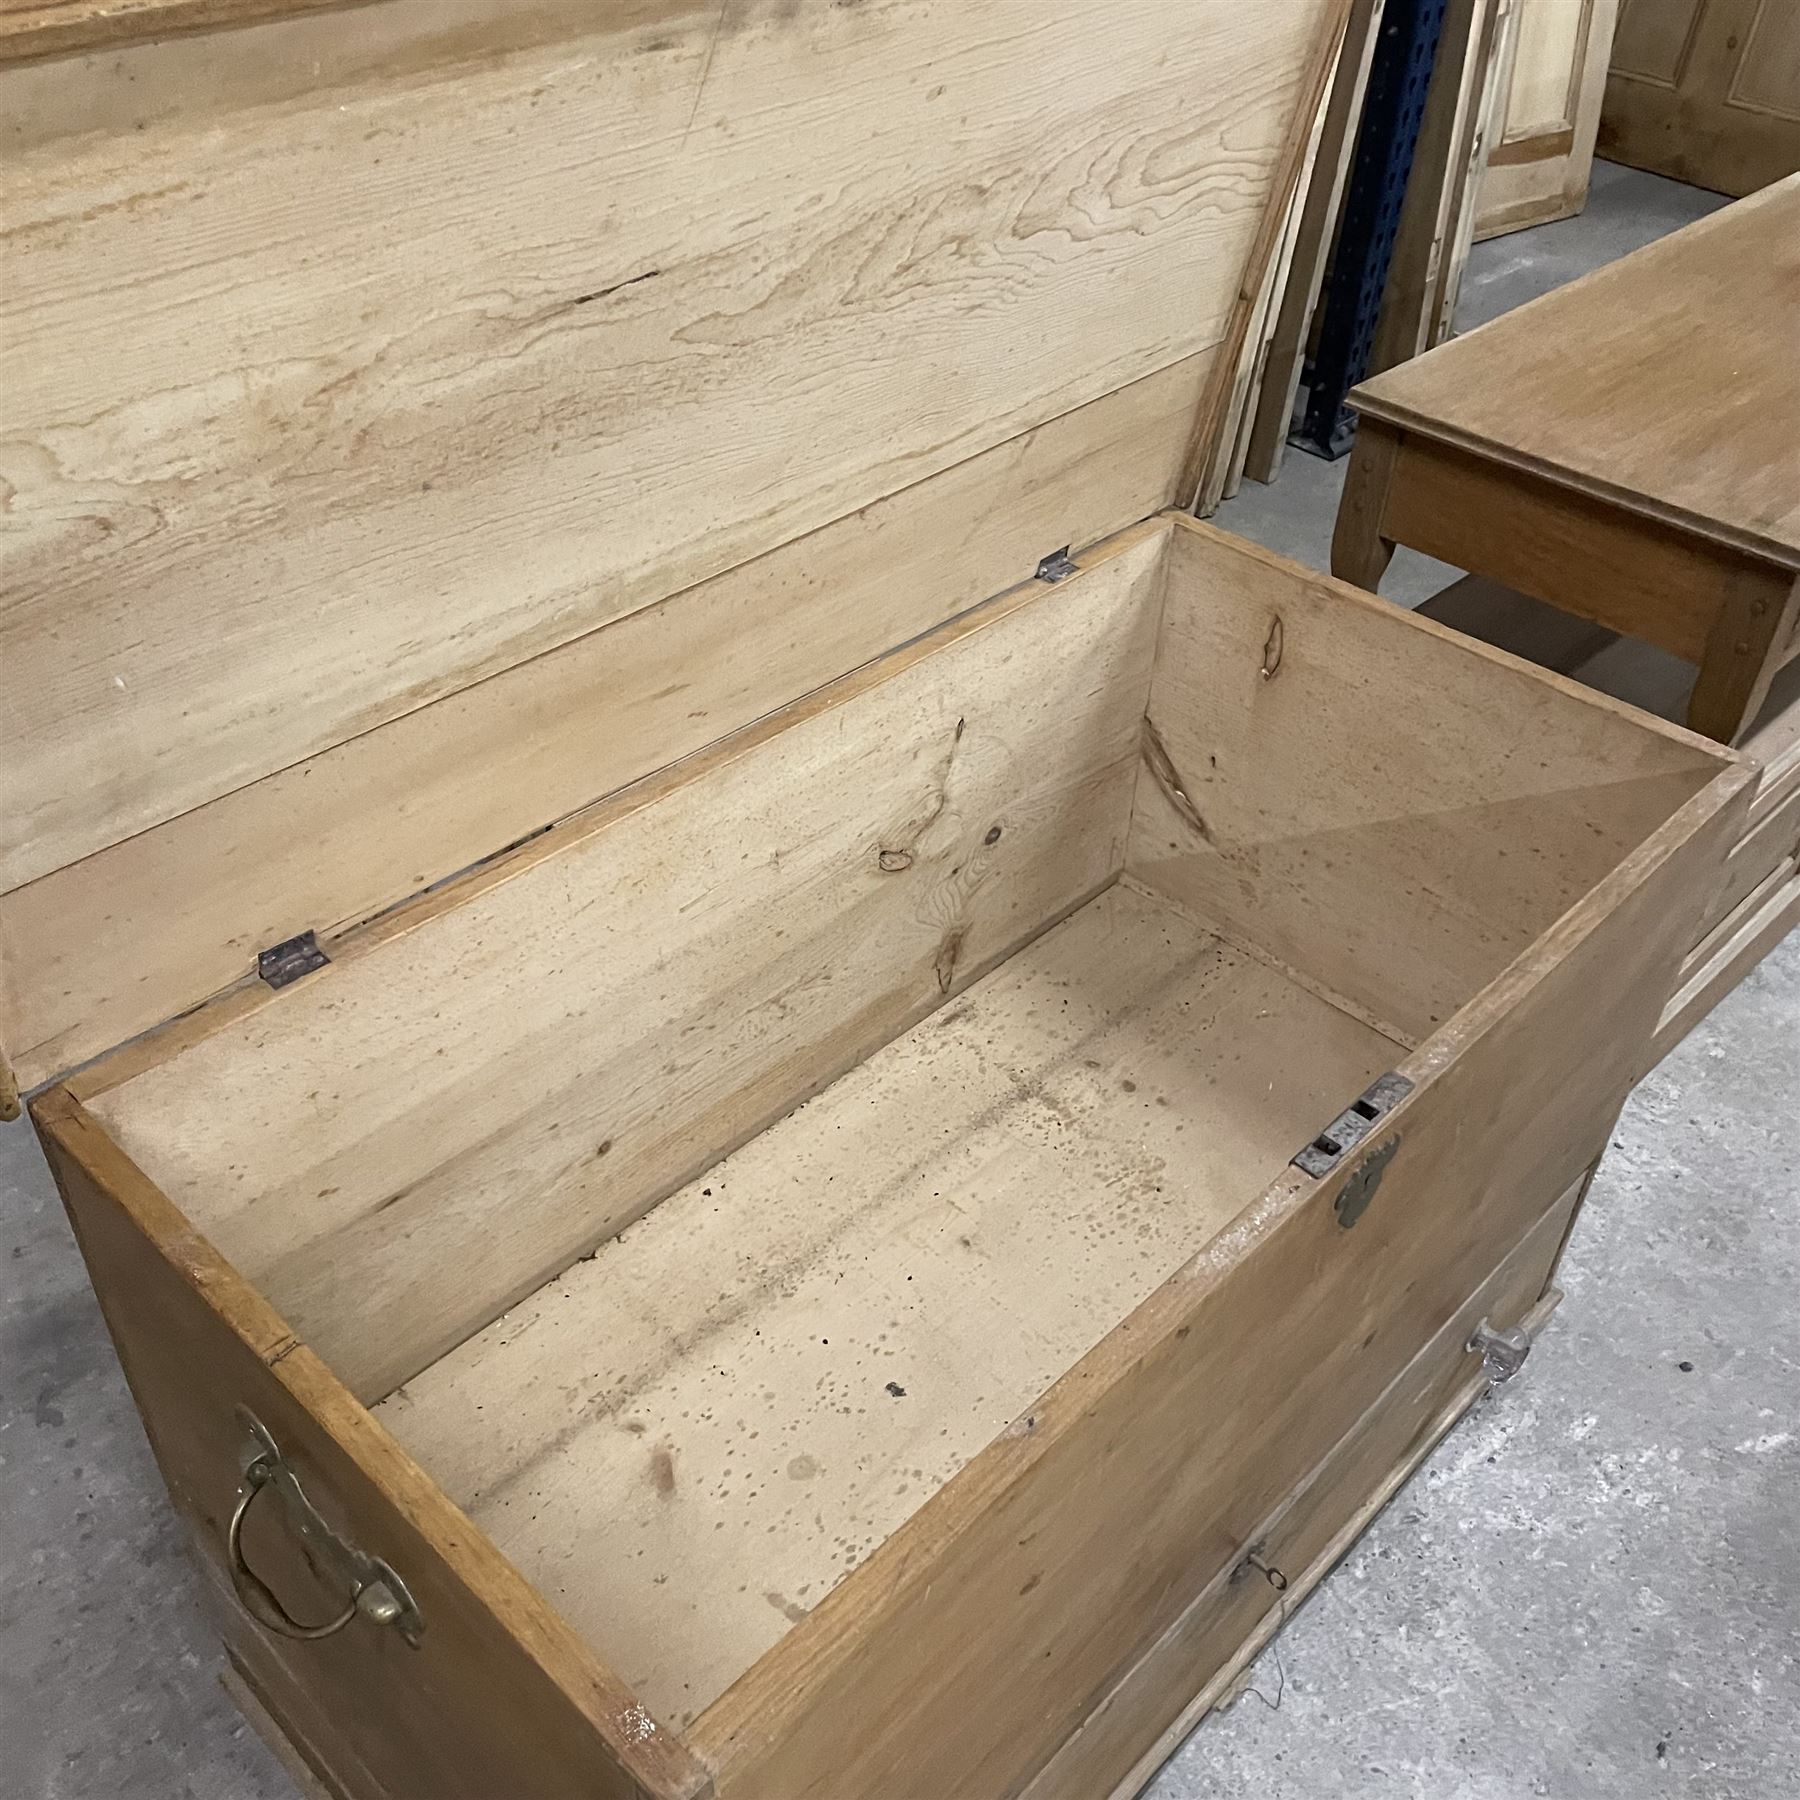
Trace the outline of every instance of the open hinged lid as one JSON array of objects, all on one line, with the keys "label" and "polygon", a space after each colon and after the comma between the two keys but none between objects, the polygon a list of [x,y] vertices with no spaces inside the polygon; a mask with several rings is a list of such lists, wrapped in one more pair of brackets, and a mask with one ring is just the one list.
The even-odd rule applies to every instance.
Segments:
[{"label": "open hinged lid", "polygon": [[506,8],[491,0],[390,0],[69,58],[75,39],[0,33],[10,157],[1,284],[9,541],[0,641],[0,1052],[26,1089],[244,978],[283,940],[352,925],[1029,575],[1045,552],[1097,538],[1182,496],[1245,310],[1240,293],[1341,20],[1342,0],[868,0],[641,0]]}]

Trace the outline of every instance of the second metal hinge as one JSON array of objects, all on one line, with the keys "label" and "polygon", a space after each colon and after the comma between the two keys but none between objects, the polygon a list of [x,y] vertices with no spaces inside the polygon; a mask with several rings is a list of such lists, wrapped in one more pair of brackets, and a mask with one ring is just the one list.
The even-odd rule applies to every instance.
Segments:
[{"label": "second metal hinge", "polygon": [[259,952],[257,960],[257,974],[269,987],[278,989],[329,963],[330,959],[317,942],[315,931],[310,929],[298,935]]}]

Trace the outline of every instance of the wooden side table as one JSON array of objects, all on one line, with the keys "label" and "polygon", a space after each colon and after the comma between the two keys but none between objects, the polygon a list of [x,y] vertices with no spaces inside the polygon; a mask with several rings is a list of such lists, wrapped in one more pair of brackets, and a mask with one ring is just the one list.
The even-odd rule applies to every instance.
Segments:
[{"label": "wooden side table", "polygon": [[1800,177],[1791,178],[1361,386],[1349,398],[1361,417],[1333,544],[1333,572],[1374,591],[1398,543],[1408,545],[1621,633],[1644,639],[1700,667],[1686,716],[1689,727],[1728,744],[1738,742],[1782,665],[1800,658]]}]

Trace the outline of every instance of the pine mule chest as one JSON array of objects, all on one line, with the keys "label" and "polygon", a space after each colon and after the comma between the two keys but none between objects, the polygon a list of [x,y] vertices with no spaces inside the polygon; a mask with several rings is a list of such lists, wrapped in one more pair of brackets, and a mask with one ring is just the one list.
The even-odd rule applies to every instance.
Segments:
[{"label": "pine mule chest", "polygon": [[7,25],[5,694],[4,1035],[244,1693],[324,1791],[358,1800],[1082,1800],[1131,1793],[1541,1316],[1560,1243],[1742,823],[1751,775],[1734,755],[1180,515],[1342,14],[1336,0],[750,0],[387,4],[134,40],[146,13],[55,7]]}]

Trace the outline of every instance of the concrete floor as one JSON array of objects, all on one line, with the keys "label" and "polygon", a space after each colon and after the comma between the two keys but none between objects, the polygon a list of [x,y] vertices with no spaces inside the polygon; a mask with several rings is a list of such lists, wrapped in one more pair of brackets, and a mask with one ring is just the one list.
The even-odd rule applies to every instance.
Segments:
[{"label": "concrete floor", "polygon": [[[1567,1298],[1521,1379],[1492,1396],[1441,1448],[1265,1654],[1247,1696],[1198,1730],[1149,1789],[1155,1800],[1254,1795],[1260,1800],[1503,1800],[1788,1799],[1800,1790],[1800,934],[1794,936],[1641,1086],[1626,1112],[1563,1269]],[[24,1800],[292,1800],[292,1786],[218,1691],[215,1656],[187,1586],[181,1543],[34,1141],[21,1125],[0,1129],[0,1792]],[[1463,323],[1491,316],[1700,215],[1712,197],[1603,164],[1585,217],[1478,248],[1470,268]],[[1279,485],[1246,489],[1220,522],[1323,567],[1343,468],[1294,453]],[[1455,573],[1402,551],[1385,591],[1415,605]]]}]

